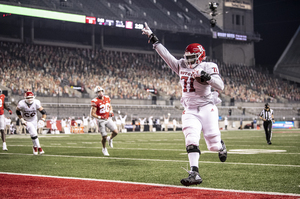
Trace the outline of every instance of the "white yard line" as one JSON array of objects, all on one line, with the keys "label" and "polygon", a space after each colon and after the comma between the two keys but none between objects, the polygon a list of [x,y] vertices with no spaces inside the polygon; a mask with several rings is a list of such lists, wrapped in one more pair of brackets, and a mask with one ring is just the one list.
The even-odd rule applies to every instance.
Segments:
[{"label": "white yard line", "polygon": [[[265,154],[270,153],[274,154],[287,155],[300,155],[300,153],[288,153],[284,152],[287,150],[278,150],[274,149],[270,150],[264,149],[232,149],[227,152],[230,154],[241,154],[245,155],[250,154],[257,154],[257,152],[261,151],[260,154]],[[137,150],[156,151],[173,151],[184,152],[187,150],[183,149],[167,149],[149,148],[114,148],[109,150]],[[51,145],[55,145],[54,146],[44,145],[41,147],[46,148],[76,148],[85,149],[83,148],[90,149],[99,149],[103,148],[99,145],[99,147],[79,146],[64,146],[56,144],[51,143]],[[33,145],[9,145],[8,148],[9,146],[20,147],[30,147]],[[201,151],[202,154],[207,153],[216,153],[218,152],[202,150]],[[66,144],[74,145],[77,143],[68,143]],[[86,144],[93,144],[91,143],[87,143],[83,142]],[[247,151],[248,151],[248,153],[244,152]],[[99,142],[94,142],[97,143]],[[250,152],[253,151],[255,152]]]},{"label": "white yard line", "polygon": [[[41,156],[53,157],[70,158],[74,158],[93,159],[102,159],[121,160],[125,160],[140,161],[144,161],[151,162],[149,161],[156,162],[181,162],[185,163],[189,161],[177,160],[173,160],[153,159],[149,159],[129,158],[125,158],[109,157],[105,157],[85,156],[80,156],[60,155],[54,155],[44,154]],[[199,163],[214,164],[223,164],[238,165],[257,166],[262,166],[285,167],[293,167],[300,168],[300,165],[291,165],[273,164],[269,164],[249,163],[243,163],[225,162],[221,162],[203,161],[199,161]],[[0,153],[0,155],[10,155],[29,156],[33,156],[33,154],[12,153],[11,153]]]},{"label": "white yard line", "polygon": [[198,189],[203,190],[222,191],[226,192],[243,193],[260,194],[275,195],[294,196],[300,196],[300,194],[287,193],[271,192],[264,192],[258,191],[260,192],[253,191],[235,190],[229,189],[231,190],[223,189],[208,188],[202,187],[188,187],[171,185],[163,184],[147,183],[143,183],[124,181],[109,180],[95,179],[87,178],[67,177],[56,176],[42,175],[28,174],[20,173],[0,172],[0,174],[15,175],[27,176],[38,177],[42,177],[53,178],[64,179],[79,180],[105,182],[122,183],[127,184],[142,185],[153,186],[168,187],[184,189]]}]

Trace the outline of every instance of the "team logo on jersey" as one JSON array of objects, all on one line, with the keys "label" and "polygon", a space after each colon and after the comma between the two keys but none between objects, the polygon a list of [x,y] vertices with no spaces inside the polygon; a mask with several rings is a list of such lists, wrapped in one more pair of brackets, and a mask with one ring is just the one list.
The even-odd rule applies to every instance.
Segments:
[{"label": "team logo on jersey", "polygon": [[185,114],[185,110],[184,110],[182,114]]},{"label": "team logo on jersey", "polygon": [[214,109],[212,108],[211,112],[214,112]]}]

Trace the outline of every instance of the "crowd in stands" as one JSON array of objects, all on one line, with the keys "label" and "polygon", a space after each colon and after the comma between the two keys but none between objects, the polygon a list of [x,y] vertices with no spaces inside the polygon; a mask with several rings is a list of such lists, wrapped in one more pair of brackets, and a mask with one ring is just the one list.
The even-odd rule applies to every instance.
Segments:
[{"label": "crowd in stands", "polygon": [[[0,84],[11,89],[14,95],[23,95],[24,91],[30,89],[38,96],[54,96],[71,97],[75,96],[75,91],[72,87],[79,87],[82,94],[87,93],[88,90],[93,90],[96,85],[100,85],[105,89],[105,93],[112,98],[131,99],[151,99],[152,95],[146,89],[156,89],[159,95],[166,95],[171,96],[175,99],[179,99],[181,95],[181,88],[178,76],[171,71],[165,64],[163,60],[155,53],[149,54],[102,50],[102,49],[93,50],[39,45],[19,43],[0,42]],[[221,95],[233,98],[237,101],[250,102],[263,102],[283,98],[293,101],[300,101],[300,90],[296,85],[292,85],[277,79],[271,78],[270,75],[263,73],[252,67],[220,63],[217,62],[223,79],[225,84],[225,88]]]},{"label": "crowd in stands", "polygon": [[236,101],[247,102],[280,102],[282,98],[291,101],[300,101],[300,88],[295,84],[290,84],[280,79],[274,77],[266,72],[261,72],[261,69],[257,68],[240,65],[218,63],[220,71],[223,77],[225,85],[224,94],[233,97]]},{"label": "crowd in stands", "polygon": [[[167,67],[162,70],[163,61],[154,57],[154,55],[116,52],[113,51],[80,49],[13,43],[0,42],[1,84],[11,89],[13,94],[23,95],[24,90],[30,89],[39,96],[74,96],[74,91],[70,90],[71,86],[81,87],[83,92],[87,89],[92,89],[97,85],[101,85],[105,90],[106,94],[113,98],[136,99],[151,99],[151,94],[144,89],[149,88],[157,89],[160,93],[175,94],[178,98],[180,95],[180,86],[174,75],[170,71]],[[173,85],[171,90],[169,85]]]}]

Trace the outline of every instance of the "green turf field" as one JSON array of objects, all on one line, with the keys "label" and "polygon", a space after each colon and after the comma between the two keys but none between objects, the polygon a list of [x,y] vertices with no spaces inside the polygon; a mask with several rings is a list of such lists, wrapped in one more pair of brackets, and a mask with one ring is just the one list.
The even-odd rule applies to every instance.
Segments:
[{"label": "green turf field", "polygon": [[[129,133],[120,133],[114,140],[114,148],[108,148],[111,157],[104,157],[101,151],[100,134],[40,135],[40,142],[45,152],[42,156],[32,156],[32,143],[29,135],[7,135],[7,142],[8,152],[0,151],[0,172],[6,172],[88,178],[165,184],[182,186],[179,181],[189,175],[182,167],[187,168],[188,164],[188,159],[186,154],[183,133],[179,132]],[[217,153],[209,152],[202,136],[200,144],[201,155],[199,165],[199,172],[204,181],[200,187],[227,189],[289,193],[300,193],[300,130],[273,130],[272,145],[267,145],[263,131],[243,130],[241,131],[222,131],[222,137],[228,149],[228,160],[224,163],[220,162]]]}]

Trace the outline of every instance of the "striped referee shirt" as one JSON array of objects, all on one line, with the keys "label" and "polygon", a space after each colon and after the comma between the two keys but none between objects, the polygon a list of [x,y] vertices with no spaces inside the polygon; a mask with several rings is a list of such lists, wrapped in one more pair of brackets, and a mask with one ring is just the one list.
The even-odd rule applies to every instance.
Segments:
[{"label": "striped referee shirt", "polygon": [[263,110],[260,114],[259,116],[262,117],[262,118],[267,120],[268,122],[268,120],[271,121],[272,119],[273,111],[274,110],[270,109],[268,111],[265,109],[263,109]]}]

